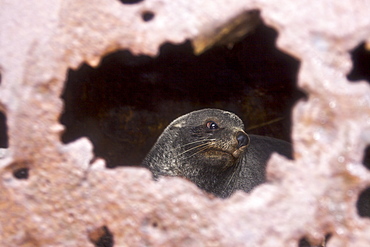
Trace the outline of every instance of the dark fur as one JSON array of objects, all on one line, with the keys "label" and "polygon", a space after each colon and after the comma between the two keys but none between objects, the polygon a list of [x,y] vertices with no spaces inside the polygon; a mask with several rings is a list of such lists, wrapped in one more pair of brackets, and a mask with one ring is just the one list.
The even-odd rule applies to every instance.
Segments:
[{"label": "dark fur", "polygon": [[[155,178],[162,176],[180,176],[188,179],[195,183],[198,187],[219,197],[225,198],[231,195],[235,190],[243,190],[248,192],[261,183],[265,182],[265,173],[266,163],[273,152],[277,152],[290,158],[292,155],[292,149],[290,144],[286,142],[272,138],[254,135],[250,135],[250,143],[248,147],[239,148],[241,152],[239,156],[235,157],[231,154],[234,150],[238,150],[237,145],[236,135],[245,128],[242,122],[235,114],[216,109],[205,109],[198,111],[192,112],[176,119],[166,128],[143,162],[143,166],[148,167],[153,173]],[[217,130],[211,130],[206,127],[207,121],[215,121],[219,127]]]}]

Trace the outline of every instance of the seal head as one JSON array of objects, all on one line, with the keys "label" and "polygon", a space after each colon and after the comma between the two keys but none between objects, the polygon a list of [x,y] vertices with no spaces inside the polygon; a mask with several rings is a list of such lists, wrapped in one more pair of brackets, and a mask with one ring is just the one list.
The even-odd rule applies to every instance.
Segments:
[{"label": "seal head", "polygon": [[265,164],[273,148],[269,146],[267,151],[263,151],[262,155],[254,150],[264,147],[258,145],[258,141],[252,153],[247,152],[253,144],[252,138],[245,133],[243,121],[234,114],[229,112],[216,109],[202,109],[204,110],[195,111],[180,117],[173,121],[163,132],[143,162],[143,166],[148,167],[152,172],[155,178],[162,176],[178,176],[186,178],[193,182],[199,187],[220,197],[227,197],[235,190],[240,189],[247,191],[251,190],[255,185],[264,181],[264,174]]},{"label": "seal head", "polygon": [[225,169],[234,166],[236,161],[240,156],[242,152],[249,143],[249,138],[243,130],[243,124],[241,120],[227,112],[211,109],[207,109],[191,113],[182,118],[171,127],[171,131],[175,130],[177,133],[176,143],[173,143],[173,147],[177,150],[175,152],[181,162],[192,164],[197,163],[205,168],[218,169]]}]

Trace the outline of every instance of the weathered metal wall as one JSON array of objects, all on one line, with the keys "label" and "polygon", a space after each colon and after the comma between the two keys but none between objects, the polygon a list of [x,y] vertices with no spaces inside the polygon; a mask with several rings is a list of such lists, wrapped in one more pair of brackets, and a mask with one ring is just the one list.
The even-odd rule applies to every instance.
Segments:
[{"label": "weathered metal wall", "polygon": [[[370,142],[370,89],[366,81],[351,83],[345,78],[351,67],[349,50],[370,37],[370,4],[369,0],[283,1],[246,0],[242,1],[170,1],[162,0],[142,1],[136,4],[124,4],[118,1],[95,0],[91,1],[19,1],[1,0],[0,5],[0,69],[2,77],[0,88],[1,108],[7,116],[9,148],[0,162],[0,246],[92,246],[106,226],[112,234],[115,246],[297,246],[297,242],[303,235],[318,243],[327,232],[333,234],[327,246],[370,246],[370,220],[358,217],[355,206],[358,194],[370,184],[370,174],[362,164],[363,150]],[[265,22],[279,31],[278,47],[301,60],[298,85],[308,93],[308,100],[299,102],[294,109],[292,138],[294,142],[295,161],[288,161],[277,155],[270,160],[268,170],[269,183],[259,187],[249,195],[239,192],[226,201],[206,196],[191,183],[175,178],[164,179],[157,183],[152,180],[148,171],[136,168],[105,169],[103,160],[98,160],[91,164],[92,146],[86,138],[65,146],[59,141],[63,126],[57,121],[63,107],[60,95],[68,68],[75,68],[84,61],[96,66],[102,56],[117,49],[130,49],[133,53],[155,55],[163,42],[181,43],[186,39],[197,40],[198,44],[203,38],[249,9],[259,9]]]}]

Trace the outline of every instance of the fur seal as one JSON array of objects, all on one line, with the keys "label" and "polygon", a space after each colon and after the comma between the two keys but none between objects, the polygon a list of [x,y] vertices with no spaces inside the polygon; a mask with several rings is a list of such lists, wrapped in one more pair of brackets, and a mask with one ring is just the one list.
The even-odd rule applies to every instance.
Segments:
[{"label": "fur seal", "polygon": [[244,125],[241,119],[233,113],[217,109],[203,109],[186,114],[174,120],[163,132],[144,160],[142,165],[150,169],[156,179],[161,176],[179,176],[189,179],[202,189],[219,197],[224,198],[228,197],[236,190],[250,191],[256,186],[265,182],[265,170],[267,161],[273,152],[277,152],[289,158],[292,156],[292,149],[290,144],[284,141],[264,136],[247,135],[244,130]]}]

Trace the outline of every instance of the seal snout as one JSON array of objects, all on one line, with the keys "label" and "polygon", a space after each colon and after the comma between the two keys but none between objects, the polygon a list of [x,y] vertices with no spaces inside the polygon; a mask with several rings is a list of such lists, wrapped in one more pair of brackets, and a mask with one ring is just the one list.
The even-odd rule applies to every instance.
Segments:
[{"label": "seal snout", "polygon": [[249,145],[250,141],[249,136],[245,133],[240,131],[239,133],[238,131],[236,138],[238,142],[238,146],[236,147],[240,148],[244,146],[245,146]]}]

